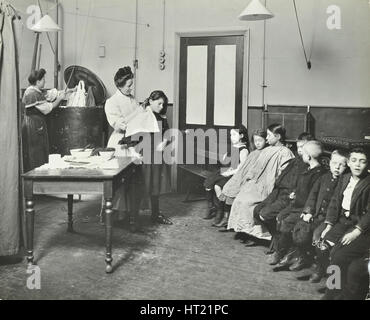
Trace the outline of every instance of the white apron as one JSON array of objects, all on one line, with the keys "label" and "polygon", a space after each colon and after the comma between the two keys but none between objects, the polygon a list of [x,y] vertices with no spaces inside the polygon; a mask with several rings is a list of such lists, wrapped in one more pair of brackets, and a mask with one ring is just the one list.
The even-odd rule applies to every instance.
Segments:
[{"label": "white apron", "polygon": [[124,137],[124,133],[116,124],[122,121],[127,123],[126,134],[126,138],[140,132],[148,132],[152,133],[159,132],[158,124],[154,114],[149,107],[145,111],[141,108],[133,97],[125,96],[118,90],[106,103],[105,110],[108,121],[114,130],[108,142],[108,147],[114,148],[116,149],[115,156],[131,156],[129,150],[124,146],[119,144],[119,141]]},{"label": "white apron", "polygon": [[109,139],[107,147],[116,148],[115,156],[120,157],[129,156],[129,152],[127,148],[122,145],[117,144],[124,136],[123,131],[118,128],[117,123],[122,120],[127,122],[128,117],[138,109],[136,108],[141,108],[137,102],[132,96],[123,95],[118,89],[115,94],[110,98],[106,102],[105,107],[105,111],[107,118],[108,122],[114,130],[111,135]]}]

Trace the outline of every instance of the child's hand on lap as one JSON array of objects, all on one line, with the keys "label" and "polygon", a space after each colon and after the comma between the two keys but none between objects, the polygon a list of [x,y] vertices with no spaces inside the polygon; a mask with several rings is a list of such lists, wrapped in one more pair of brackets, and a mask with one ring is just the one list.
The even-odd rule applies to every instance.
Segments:
[{"label": "child's hand on lap", "polygon": [[354,229],[354,230],[344,235],[341,241],[341,244],[344,245],[348,245],[356,239],[358,238],[358,237],[361,233],[361,231],[357,229]]},{"label": "child's hand on lap", "polygon": [[313,218],[312,214],[306,214],[302,213],[301,217],[303,220],[304,221],[308,223],[310,223],[313,219]]},{"label": "child's hand on lap", "polygon": [[232,173],[232,168],[228,168],[228,169],[221,174],[221,175],[225,177],[229,177]]},{"label": "child's hand on lap", "polygon": [[321,235],[321,239],[323,239],[327,233],[331,230],[332,226],[331,225],[327,225],[325,229],[324,230]]}]

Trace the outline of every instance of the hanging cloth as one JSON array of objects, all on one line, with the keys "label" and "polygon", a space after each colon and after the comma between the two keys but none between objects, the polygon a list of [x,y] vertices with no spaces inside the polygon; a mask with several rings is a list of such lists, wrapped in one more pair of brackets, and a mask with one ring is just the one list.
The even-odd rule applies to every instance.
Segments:
[{"label": "hanging cloth", "polygon": [[90,86],[88,89],[87,93],[86,102],[86,107],[95,107],[96,105],[96,103],[94,95],[93,88]]},{"label": "hanging cloth", "polygon": [[20,226],[19,203],[19,164],[18,119],[18,108],[19,104],[17,51],[12,10],[4,3],[0,0],[0,103],[0,128],[5,134],[0,135],[0,149],[2,152],[0,159],[0,256],[6,256],[18,254],[20,243]]},{"label": "hanging cloth", "polygon": [[67,102],[67,106],[74,107],[86,107],[86,94],[85,85],[84,81],[80,80],[77,87],[77,91],[71,94],[71,95]]}]

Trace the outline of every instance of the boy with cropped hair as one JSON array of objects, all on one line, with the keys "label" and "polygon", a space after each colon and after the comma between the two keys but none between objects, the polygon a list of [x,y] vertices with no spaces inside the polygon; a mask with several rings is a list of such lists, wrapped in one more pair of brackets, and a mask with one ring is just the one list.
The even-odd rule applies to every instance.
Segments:
[{"label": "boy with cropped hair", "polygon": [[[293,232],[293,237],[294,245],[298,248],[301,253],[301,257],[298,257],[298,260],[304,260],[307,252],[309,252],[313,249],[312,245],[317,246],[320,242],[322,233],[326,227],[325,220],[328,207],[340,177],[345,171],[347,167],[348,153],[342,150],[334,150],[331,155],[331,158],[329,164],[330,171],[320,177],[315,183],[309,195],[301,215],[301,220],[297,224]],[[316,283],[320,281],[325,274],[325,270],[322,270],[320,262],[318,262],[314,272],[310,278],[311,283]]]},{"label": "boy with cropped hair", "polygon": [[[277,179],[273,190],[267,198],[255,207],[253,212],[254,218],[256,224],[262,224],[269,231],[272,236],[270,247],[266,254],[272,254],[275,250],[275,241],[274,236],[277,231],[276,228],[276,218],[280,211],[289,206],[291,200],[289,196],[296,186],[298,175],[307,170],[307,164],[302,161],[302,147],[309,141],[315,140],[313,136],[307,132],[303,132],[298,137],[296,142],[297,150],[297,154],[296,158],[291,159],[286,167]],[[249,238],[246,242],[246,246],[254,246],[258,243]]]},{"label": "boy with cropped hair", "polygon": [[[326,227],[321,236],[323,239],[320,252],[323,261],[330,255],[330,264],[339,266],[341,273],[342,287],[346,281],[345,277],[349,265],[353,260],[359,258],[367,253],[370,240],[370,184],[369,163],[369,157],[363,148],[355,148],[351,150],[347,164],[351,172],[341,177],[335,190],[334,195],[329,205],[325,222]],[[335,289],[327,289],[324,299],[334,299],[342,291]]]},{"label": "boy with cropped hair", "polygon": [[275,252],[271,257],[268,264],[277,265],[278,268],[289,267],[293,262],[297,250],[293,245],[292,231],[299,220],[301,215],[309,193],[317,179],[326,172],[324,168],[321,165],[319,160],[322,153],[322,144],[318,141],[314,140],[306,143],[302,149],[302,156],[303,162],[307,164],[308,168],[298,176],[296,187],[290,195],[290,205],[279,213],[277,217],[277,231],[275,243]]}]

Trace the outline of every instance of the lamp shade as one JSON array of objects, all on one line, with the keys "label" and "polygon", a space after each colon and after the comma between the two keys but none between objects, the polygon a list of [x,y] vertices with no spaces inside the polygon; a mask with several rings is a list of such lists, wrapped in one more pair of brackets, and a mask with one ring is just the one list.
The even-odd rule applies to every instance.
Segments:
[{"label": "lamp shade", "polygon": [[37,32],[56,32],[62,30],[53,20],[49,15],[44,15],[30,30]]},{"label": "lamp shade", "polygon": [[239,19],[242,20],[246,21],[263,20],[269,19],[275,16],[266,8],[266,7],[261,4],[259,0],[252,0],[249,4],[239,16]]}]

